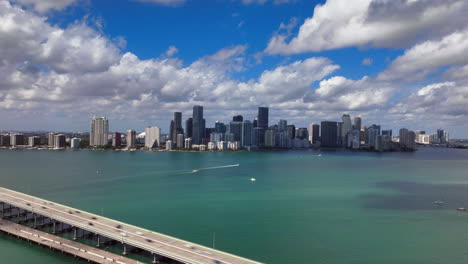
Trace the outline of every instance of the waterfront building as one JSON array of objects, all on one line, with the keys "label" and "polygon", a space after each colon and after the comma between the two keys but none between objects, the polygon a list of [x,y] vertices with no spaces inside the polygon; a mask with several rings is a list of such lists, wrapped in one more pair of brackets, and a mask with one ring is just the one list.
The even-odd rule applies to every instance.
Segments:
[{"label": "waterfront building", "polygon": [[72,138],[70,142],[70,145],[72,149],[76,149],[80,147],[80,141],[81,141],[80,139],[75,137],[76,138]]},{"label": "waterfront building", "polygon": [[0,135],[0,146],[6,146],[4,147],[10,146],[10,141],[11,141],[10,137],[11,139],[10,135]]},{"label": "waterfront building", "polygon": [[172,141],[170,140],[166,140],[166,144],[165,147],[166,145],[166,150],[170,151],[171,150],[173,149]]},{"label": "waterfront building", "polygon": [[279,120],[278,126],[278,130],[281,132],[283,131],[287,131],[287,120]]},{"label": "waterfront building", "polygon": [[121,133],[117,132],[114,132],[112,139],[112,146],[117,148],[121,147],[122,138]]},{"label": "waterfront building", "polygon": [[322,121],[321,124],[321,145],[319,146],[326,148],[333,148],[337,146],[337,140],[338,136],[337,131],[338,133],[337,126],[337,122],[331,121]]},{"label": "waterfront building", "polygon": [[360,147],[360,130],[356,128],[354,128],[348,133],[347,140],[347,147],[350,148],[355,149],[359,149]]},{"label": "waterfront building", "polygon": [[192,138],[193,144],[201,144],[202,140],[205,136],[205,121],[203,117],[203,106],[197,105],[196,104],[193,108],[192,127]]},{"label": "waterfront building", "polygon": [[180,147],[184,146],[182,145],[179,146],[177,140],[178,134],[183,134],[184,132],[182,126],[182,113],[180,112],[174,112],[174,118],[171,123],[170,134],[170,136],[175,146]]},{"label": "waterfront building", "polygon": [[253,132],[253,145],[254,145],[260,148],[264,146],[265,134],[265,130],[262,128],[258,127],[254,127]]},{"label": "waterfront building", "polygon": [[389,130],[382,130],[382,135],[384,136],[388,136],[392,137],[392,129],[387,129]]},{"label": "waterfront building", "polygon": [[399,132],[399,138],[400,148],[404,150],[410,150],[415,149],[415,133],[405,128],[401,128]]},{"label": "waterfront building", "polygon": [[376,125],[374,124],[368,128],[368,134],[367,138],[368,140],[368,144],[370,148],[375,148],[376,140],[377,136],[381,135],[381,129],[380,125]]},{"label": "waterfront building", "polygon": [[65,148],[65,144],[66,140],[65,135],[61,134],[57,134],[55,135],[54,136],[54,149],[60,149]]},{"label": "waterfront building", "polygon": [[350,133],[352,129],[352,125],[351,118],[348,114],[344,114],[342,117],[342,124],[341,137],[341,141],[343,145],[345,145],[347,141],[347,137],[349,133]]},{"label": "waterfront building", "polygon": [[258,127],[258,118],[255,118],[253,122],[253,126],[254,128]]},{"label": "waterfront building", "polygon": [[384,151],[384,146],[383,137],[385,137],[381,135],[377,135],[376,137],[374,149],[376,150],[374,151]]},{"label": "waterfront building", "polygon": [[127,148],[134,148],[136,145],[136,131],[134,130],[128,130],[127,133],[126,140]]},{"label": "waterfront building", "polygon": [[240,146],[239,142],[237,141],[233,141],[235,142],[228,142],[228,148],[232,150],[238,150]]},{"label": "waterfront building", "polygon": [[283,148],[287,148],[291,145],[288,143],[292,140],[289,139],[289,135],[287,131],[281,131],[283,132],[279,132],[275,133],[275,139],[276,147]]},{"label": "waterfront building", "polygon": [[319,136],[320,130],[320,125],[312,123],[309,127],[309,139],[310,143],[315,145],[320,138],[320,134]]},{"label": "waterfront building", "polygon": [[269,108],[267,107],[258,107],[258,127],[262,128],[265,130],[269,129],[268,128],[269,118]]},{"label": "waterfront building", "polygon": [[247,120],[246,120],[242,122],[241,141],[241,146],[245,147],[246,146],[250,146],[252,145],[253,129],[253,124],[251,121]]},{"label": "waterfront building", "polygon": [[232,133],[226,133],[224,136],[224,141],[226,141],[230,142],[235,141],[234,134]]},{"label": "waterfront building", "polygon": [[294,139],[296,134],[296,129],[295,125],[287,125],[287,129],[288,133],[290,139]]},{"label": "waterfront building", "polygon": [[417,141],[416,142],[420,144],[430,144],[431,137],[430,136],[430,135],[423,134],[419,134],[417,138]]},{"label": "waterfront building", "polygon": [[177,148],[183,148],[184,146],[184,139],[185,141],[184,135],[185,134],[181,133],[177,135],[177,145],[176,143]]},{"label": "waterfront building", "polygon": [[225,134],[217,132],[212,132],[210,135],[210,142],[214,142],[215,144],[220,141],[223,141],[224,140],[224,136]]},{"label": "waterfront building", "polygon": [[243,116],[241,115],[237,115],[235,116],[234,116],[232,121],[235,122],[243,122]]},{"label": "waterfront building", "polygon": [[159,127],[153,127],[149,126],[145,128],[145,147],[149,149],[157,148],[159,147],[161,143],[160,140],[161,136],[160,129]]},{"label": "waterfront building", "polygon": [[108,144],[108,136],[109,124],[108,120],[104,117],[94,117],[91,121],[90,138],[90,146],[104,146]]},{"label": "waterfront building", "polygon": [[358,129],[360,132],[361,128],[361,121],[362,123],[361,117],[355,117],[354,119],[354,123],[353,128]]},{"label": "waterfront building", "polygon": [[217,121],[215,123],[215,129],[214,127],[215,132],[224,134],[224,132],[225,134],[227,129],[225,124],[221,122]]},{"label": "waterfront building", "polygon": [[231,141],[239,141],[241,140],[242,128],[242,122],[237,122],[231,121],[233,122],[230,122],[228,127],[227,129],[228,133],[230,133],[234,135],[234,140]]},{"label": "waterfront building", "polygon": [[48,146],[49,148],[53,148],[54,146],[54,139],[55,133],[51,132],[49,133],[48,134]]},{"label": "waterfront building", "polygon": [[343,146],[344,141],[343,143],[342,131],[343,123],[341,122],[337,122],[337,128],[336,126],[337,132],[337,138],[336,145],[340,147]]},{"label": "waterfront building", "polygon": [[40,137],[36,136],[32,136],[28,138],[28,142],[30,147],[34,147],[40,145]]},{"label": "waterfront building", "polygon": [[276,146],[275,137],[275,131],[270,129],[267,129],[265,133],[265,139],[264,146],[268,148],[272,148]]},{"label": "waterfront building", "polygon": [[219,141],[218,143],[217,141],[217,146],[218,150],[227,150],[228,148],[228,142],[224,141]]},{"label": "waterfront building", "polygon": [[10,145],[13,147],[25,145],[24,139],[24,135],[19,133],[13,133],[15,134],[10,134]]},{"label": "waterfront building", "polygon": [[191,149],[192,147],[192,140],[191,138],[187,138],[183,141],[185,141],[184,148],[187,149]]},{"label": "waterfront building", "polygon": [[207,146],[208,150],[215,150],[217,145],[218,144],[216,144],[213,142],[208,142]]},{"label": "waterfront building", "polygon": [[362,126],[360,133],[360,141],[366,143],[367,145],[368,141],[367,137],[368,135],[368,130],[366,126]]},{"label": "waterfront building", "polygon": [[188,118],[185,123],[185,134],[186,138],[191,138],[192,136],[193,123],[193,119],[192,118]]},{"label": "waterfront building", "polygon": [[309,135],[307,128],[299,128],[297,131],[297,135],[296,137],[302,140],[303,139],[307,139],[308,141]]}]

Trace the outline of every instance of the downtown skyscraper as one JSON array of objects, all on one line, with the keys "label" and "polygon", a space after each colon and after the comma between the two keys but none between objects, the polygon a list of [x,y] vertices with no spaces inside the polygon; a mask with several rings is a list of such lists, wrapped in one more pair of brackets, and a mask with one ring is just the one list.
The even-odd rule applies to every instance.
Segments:
[{"label": "downtown skyscraper", "polygon": [[195,144],[201,144],[204,137],[205,127],[205,121],[203,117],[203,106],[197,105],[196,104],[193,108],[192,125],[192,143]]},{"label": "downtown skyscraper", "polygon": [[268,129],[269,117],[269,108],[267,107],[259,107],[258,110],[258,122],[257,126],[266,130]]}]

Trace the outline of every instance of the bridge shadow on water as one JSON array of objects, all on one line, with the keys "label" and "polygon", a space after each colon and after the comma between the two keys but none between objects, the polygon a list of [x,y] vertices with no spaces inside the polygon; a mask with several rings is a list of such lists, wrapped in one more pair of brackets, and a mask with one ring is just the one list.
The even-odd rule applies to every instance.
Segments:
[{"label": "bridge shadow on water", "polygon": [[[362,195],[359,198],[365,208],[370,209],[405,210],[429,210],[452,209],[463,207],[468,208],[468,184],[445,184],[423,183],[404,181],[390,181],[377,183],[374,185],[380,189],[393,191],[396,193],[370,193]],[[434,201],[442,201],[444,204],[438,204]]]}]

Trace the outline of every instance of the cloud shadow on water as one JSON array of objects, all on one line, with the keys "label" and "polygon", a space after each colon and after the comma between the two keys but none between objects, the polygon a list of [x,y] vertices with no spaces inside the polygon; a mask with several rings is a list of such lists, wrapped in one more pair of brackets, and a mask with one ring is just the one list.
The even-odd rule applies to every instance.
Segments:
[{"label": "cloud shadow on water", "polygon": [[[398,192],[393,194],[385,193],[370,193],[362,195],[358,198],[362,201],[364,207],[368,209],[406,210],[430,210],[451,209],[455,209],[459,207],[468,207],[468,184],[435,184],[400,181],[393,181],[389,182],[381,182],[376,184],[376,187],[383,189],[387,189]],[[435,201],[443,201],[445,204],[436,204]]]}]

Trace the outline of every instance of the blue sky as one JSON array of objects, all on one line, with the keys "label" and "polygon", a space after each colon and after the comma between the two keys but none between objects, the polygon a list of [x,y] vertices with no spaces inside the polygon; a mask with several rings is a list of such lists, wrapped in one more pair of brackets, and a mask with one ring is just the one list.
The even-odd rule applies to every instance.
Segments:
[{"label": "blue sky", "polygon": [[208,1],[180,0],[120,0],[116,1],[62,0],[0,0],[0,41],[0,78],[0,116],[4,121],[0,129],[33,130],[87,130],[90,117],[99,114],[111,119],[111,130],[143,129],[148,125],[158,125],[166,132],[173,111],[182,111],[185,119],[190,115],[193,104],[204,104],[208,124],[218,120],[228,122],[233,115],[242,114],[249,119],[254,119],[258,105],[268,105],[271,109],[271,122],[277,122],[281,117],[301,127],[322,120],[339,120],[344,113],[362,117],[365,125],[380,124],[385,128],[398,129],[402,127],[431,132],[440,127],[447,128],[453,137],[468,137],[468,87],[468,43],[468,21],[464,16],[468,4],[461,0],[438,1],[434,0],[355,0],[352,5],[346,0],[307,1],[303,0],[225,0]]}]

